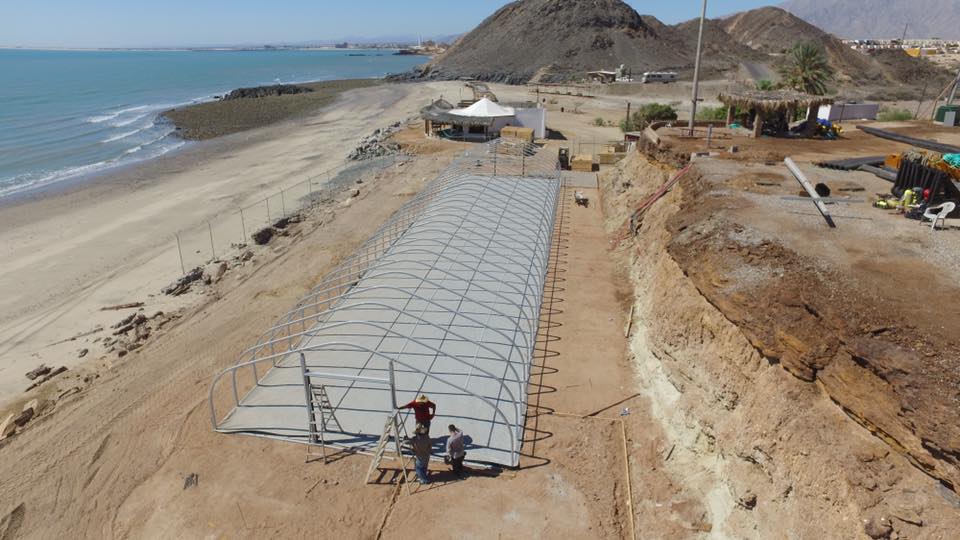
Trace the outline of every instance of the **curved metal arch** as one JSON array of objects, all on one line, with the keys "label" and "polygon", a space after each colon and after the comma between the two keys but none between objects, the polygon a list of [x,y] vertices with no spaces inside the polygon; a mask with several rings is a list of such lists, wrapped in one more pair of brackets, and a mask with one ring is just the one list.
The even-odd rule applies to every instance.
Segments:
[{"label": "curved metal arch", "polygon": [[[442,235],[449,235],[450,231],[434,227],[424,228],[417,227],[417,232],[420,233],[430,232],[439,233]],[[492,242],[492,244],[498,247],[520,256],[523,252],[515,248],[503,244],[499,242]],[[488,248],[475,242],[464,238],[459,238],[463,242],[484,249]],[[522,266],[527,265],[521,260],[519,261],[515,259],[499,254],[512,263]],[[439,221],[439,223],[454,224],[449,222]],[[543,264],[543,261],[538,261],[538,263]]]},{"label": "curved metal arch", "polygon": [[[515,438],[516,427],[496,405],[486,398],[459,386],[397,359],[392,358],[380,352],[356,344],[343,342],[332,342],[309,348],[301,349],[293,352],[300,352],[323,351],[325,346],[345,346],[354,347],[359,352],[366,352],[408,368],[427,377],[435,380],[481,400],[492,408],[501,418],[510,433],[511,456],[516,456],[516,447]],[[217,383],[227,372],[236,370],[252,363],[248,362],[222,371],[215,377],[208,394],[208,401],[210,408],[212,425],[214,430],[219,430],[213,397],[213,393]]]},{"label": "curved metal arch", "polygon": [[[270,330],[264,333],[258,341],[258,345],[266,337],[272,338],[265,343],[269,343],[276,334],[276,329],[295,323],[291,317],[297,311],[299,311],[308,306],[302,304],[303,298],[294,309],[288,312],[286,321],[284,321],[282,315],[279,323],[272,326]],[[538,260],[539,266],[543,265],[547,259],[548,253],[540,248],[539,242],[535,242],[534,253]],[[536,233],[537,237],[536,240],[548,240],[552,234],[546,232],[546,238],[544,238],[544,220],[545,214],[541,213],[541,218],[538,223],[538,229]],[[506,246],[499,242],[494,242],[491,236],[491,242],[499,247],[518,254],[522,253],[514,248]],[[429,223],[436,223],[436,222],[449,224],[455,226],[462,226],[462,220],[460,223],[443,220],[434,219],[429,221]],[[477,247],[487,249],[474,241],[464,240],[468,243]],[[550,190],[555,205],[555,195],[559,191],[555,188]],[[509,261],[515,264],[524,264],[509,257],[504,257]],[[369,265],[362,270],[358,270],[357,273],[361,273],[366,272],[369,267]],[[317,294],[316,289],[312,292],[306,298],[314,296]],[[419,231],[428,231],[431,229],[419,229]],[[538,286],[543,279],[537,279]],[[410,227],[408,226],[404,232],[409,232]],[[260,347],[254,347],[255,351],[259,351]],[[455,214],[450,217],[462,217]],[[357,255],[362,255],[362,252],[357,251]],[[481,182],[472,182],[478,184],[483,185]],[[328,280],[326,278],[320,285],[321,285]],[[450,231],[443,231],[448,235]],[[394,247],[396,246],[396,242],[393,243]],[[425,213],[420,216],[421,217],[427,213]],[[447,247],[453,247],[448,245]],[[358,260],[360,257],[356,257]]]},{"label": "curved metal arch", "polygon": [[[504,281],[485,271],[480,270],[454,258],[424,249],[417,249],[413,250],[404,250],[393,255],[405,255],[412,252],[420,252],[437,256],[437,258],[454,264],[458,264],[468,269],[473,270],[482,275],[509,287],[517,294],[524,296],[529,293],[520,290],[512,282]],[[385,268],[400,262],[407,264],[412,264],[419,265],[429,270],[433,270],[448,273],[447,271],[433,266],[423,261],[417,260],[400,260],[398,261],[391,261],[381,262],[371,265],[365,269],[364,273],[374,269]],[[307,304],[298,304],[294,309],[287,312],[281,317],[295,313],[305,307],[312,307],[320,305],[322,302]],[[305,296],[300,299],[301,302],[326,292],[331,292],[339,287],[331,287]],[[494,263],[486,263],[500,268],[506,273],[516,275],[500,266]],[[338,297],[333,296],[325,302],[329,301]],[[484,288],[482,290],[490,290]]]},{"label": "curved metal arch", "polygon": [[[523,402],[517,398],[503,379],[457,355],[445,352],[438,348],[429,345],[420,339],[405,335],[379,323],[356,320],[338,322],[323,328],[327,329],[353,325],[373,327],[390,335],[405,339],[433,352],[438,356],[446,357],[479,371],[489,378],[498,382],[501,388],[506,390],[510,399],[509,402],[516,405]],[[517,389],[522,391],[522,381],[510,360],[488,347],[482,347],[496,356],[510,368],[516,378]],[[447,331],[441,326],[431,323],[421,318],[414,317],[432,327]],[[467,342],[472,341],[458,333],[448,332],[452,335]],[[301,352],[312,345],[307,345],[288,352],[287,354]],[[389,306],[375,302],[366,302],[362,305],[371,305],[389,308]],[[518,406],[515,415],[515,422],[519,422],[520,417]],[[321,334],[305,334],[315,338],[323,338]],[[403,314],[402,310],[392,309]]]},{"label": "curved metal arch", "polygon": [[[460,214],[455,213],[451,210],[466,210],[466,207],[450,204],[457,201],[445,201],[444,203],[436,205],[430,210],[421,215],[417,222],[414,226],[418,226],[422,223],[430,223],[437,217],[447,216],[448,215],[461,218],[462,222],[471,224],[480,225],[480,220],[473,219],[467,220]],[[543,219],[527,222],[520,221],[514,218],[509,218],[505,216],[501,216],[504,221],[522,228],[528,233],[537,235],[539,237],[542,227]],[[512,239],[516,239],[517,235],[509,235],[502,232],[498,232],[499,235]],[[528,240],[535,240],[538,238],[531,238]],[[537,227],[532,226],[535,223]],[[462,202],[470,202],[466,200]]]},{"label": "curved metal arch", "polygon": [[[517,453],[515,437],[519,427],[519,422],[511,424],[506,416],[490,399],[472,392],[467,389],[439,377],[428,372],[412,366],[401,360],[390,357],[384,354],[359,345],[347,343],[331,342],[320,346],[328,345],[333,346],[339,346],[343,345],[355,347],[361,352],[366,352],[408,368],[415,372],[420,373],[426,377],[435,380],[471,396],[482,401],[493,409],[496,414],[500,416],[503,421],[506,428],[510,433],[511,457],[515,457]],[[296,352],[302,352],[321,351],[325,349],[321,348],[307,348]]]},{"label": "curved metal arch", "polygon": [[[504,344],[508,345],[514,341],[502,331],[467,315],[453,311],[433,300],[398,287],[386,285],[378,285],[359,289],[352,289],[340,297],[342,299],[348,299],[359,293],[380,290],[385,290],[399,292],[408,297],[422,301],[430,305],[438,307],[442,310],[452,313],[478,325],[479,327],[488,328],[503,336],[506,340]],[[483,306],[494,314],[499,315],[507,320],[513,321],[512,317],[493,307]],[[335,312],[336,308],[332,308],[318,315]],[[524,347],[530,347],[530,344],[524,335]],[[457,296],[464,298],[463,295],[457,294]]]},{"label": "curved metal arch", "polygon": [[[489,240],[491,244],[499,248],[507,248],[502,240],[494,240],[497,238],[501,238],[512,241],[525,246],[532,243],[534,253],[542,253],[545,251],[538,245],[545,240],[543,229],[543,225],[541,222],[540,230],[536,232],[537,238],[517,238],[516,236],[503,233],[497,235],[481,236],[481,238]],[[425,229],[426,225],[442,224],[456,226],[458,219],[458,214],[451,212],[444,212],[430,216],[418,221],[417,225],[407,232],[411,235],[414,235]],[[461,237],[451,236],[451,232],[455,236],[456,232],[446,231],[446,235],[461,241],[466,241],[466,239]],[[476,221],[469,221],[468,223],[479,228],[484,226],[484,224]],[[517,248],[509,248],[512,251],[518,253],[524,253],[524,251]],[[438,231],[441,229],[432,229]],[[458,220],[462,222],[465,220]]]},{"label": "curved metal arch", "polygon": [[[473,255],[466,250],[458,246],[453,246],[432,238],[408,238],[394,245],[399,249],[405,249],[412,247],[419,249],[424,249],[420,246],[415,245],[415,243],[432,243],[442,245],[449,249],[470,255]],[[539,296],[537,289],[534,287],[530,293]],[[484,264],[495,265],[502,268],[499,264],[484,261]],[[509,274],[518,276],[520,275],[513,272],[504,271]],[[513,259],[506,258],[511,262],[517,264]],[[396,253],[405,253],[405,251],[397,250]],[[528,294],[525,290],[524,295]]]},{"label": "curved metal arch", "polygon": [[[538,208],[537,204],[529,200],[538,192],[554,192],[558,191],[556,187],[547,185],[537,186],[531,181],[525,183],[522,180],[517,182],[513,191],[509,191],[499,188],[498,184],[490,182],[484,182],[470,178],[457,183],[446,186],[443,193],[447,191],[454,191],[458,192],[466,191],[476,193],[482,193],[492,191],[512,200],[517,200],[526,206],[533,208]],[[528,189],[527,185],[533,188],[541,187],[545,189]],[[523,199],[516,199],[518,191]],[[546,184],[547,180],[542,180],[537,182]]]},{"label": "curved metal arch", "polygon": [[[432,300],[397,287],[382,285],[363,289],[363,291],[384,290],[399,292],[411,298],[417,299],[455,314],[482,327],[490,328],[504,338],[507,345],[513,342],[512,338],[502,331],[467,315],[454,312]],[[309,320],[315,320],[319,323],[319,317],[350,307],[348,305],[336,308],[332,308],[316,315],[306,318],[294,321],[290,324],[295,324]],[[257,361],[263,361],[277,358],[281,358],[290,352],[289,350],[259,358]],[[294,337],[301,337],[308,334],[309,330],[289,335],[274,343],[280,343],[284,340],[288,340]],[[487,307],[493,312],[504,317],[508,320],[513,319],[498,310]],[[341,298],[348,298],[356,293],[352,290],[344,294]],[[254,348],[258,348],[263,344],[258,344],[242,352],[241,356]],[[525,346],[529,347],[529,343],[525,338]],[[390,307],[391,311],[397,308]]]}]

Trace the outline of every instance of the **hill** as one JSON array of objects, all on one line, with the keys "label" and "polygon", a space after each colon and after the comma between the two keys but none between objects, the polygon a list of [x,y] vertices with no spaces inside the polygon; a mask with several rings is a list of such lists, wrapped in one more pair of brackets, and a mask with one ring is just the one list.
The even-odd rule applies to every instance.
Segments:
[{"label": "hill", "polygon": [[770,61],[776,65],[780,60],[777,56],[799,42],[812,42],[823,49],[830,64],[836,72],[838,85],[848,93],[892,98],[911,97],[915,95],[916,86],[928,81],[934,86],[944,86],[951,77],[947,72],[924,59],[911,58],[899,51],[878,51],[869,55],[853,50],[833,35],[780,8],[765,7],[733,15],[722,20],[723,29],[730,38],[739,43],[770,55]]},{"label": "hill", "polygon": [[[622,64],[636,73],[653,70],[671,70],[681,72],[681,78],[689,78],[693,69],[699,20],[668,26],[650,15],[642,15],[620,0],[520,0],[504,6],[428,64],[399,78],[418,79],[449,79],[468,77],[489,81],[514,83],[539,82],[562,82],[584,78],[592,70],[612,70]],[[783,61],[783,53],[799,42],[812,42],[822,47],[837,74],[836,86],[850,97],[911,97],[928,78],[934,86],[944,86],[950,76],[924,59],[894,58],[885,52],[873,57],[864,55],[846,46],[836,37],[780,8],[768,7],[744,12],[722,19],[708,20],[705,27],[702,70],[704,77],[734,79],[733,74],[742,70],[766,78],[774,66]]]},{"label": "hill", "polygon": [[899,39],[903,34],[905,24],[909,24],[907,38],[927,38],[960,39],[960,2],[952,0],[789,0],[780,6],[810,23],[844,38],[853,39],[875,38],[880,39]]},{"label": "hill", "polygon": [[635,71],[662,69],[682,70],[692,65],[692,54],[677,38],[671,28],[650,17],[643,17],[621,0],[521,0],[504,6],[459,40],[447,51],[424,68],[420,76],[432,78],[476,77],[483,80],[520,83],[536,78],[544,82],[581,77],[588,71],[603,69],[612,70],[624,63]]}]

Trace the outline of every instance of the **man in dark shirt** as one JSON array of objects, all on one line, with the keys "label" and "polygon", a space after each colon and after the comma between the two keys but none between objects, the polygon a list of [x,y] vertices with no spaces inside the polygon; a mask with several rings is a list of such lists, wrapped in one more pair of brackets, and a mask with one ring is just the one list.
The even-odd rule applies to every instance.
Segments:
[{"label": "man in dark shirt", "polygon": [[418,426],[415,431],[415,435],[410,441],[411,446],[415,456],[415,470],[418,481],[422,484],[429,484],[428,471],[428,467],[432,449],[432,442],[428,435],[425,427]]},{"label": "man in dark shirt", "polygon": [[436,405],[428,399],[427,395],[421,395],[413,401],[399,407],[398,409],[414,409],[416,422],[418,426],[423,426],[429,435],[431,420],[435,417]]}]

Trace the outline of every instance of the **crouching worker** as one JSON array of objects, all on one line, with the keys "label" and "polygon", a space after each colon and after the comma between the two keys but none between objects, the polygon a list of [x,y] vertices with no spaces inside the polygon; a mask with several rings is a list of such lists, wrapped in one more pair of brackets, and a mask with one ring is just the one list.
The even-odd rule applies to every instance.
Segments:
[{"label": "crouching worker", "polygon": [[447,457],[453,471],[458,477],[462,477],[464,469],[463,464],[466,455],[463,432],[451,423],[448,427],[449,431],[449,435],[447,439],[446,446]]},{"label": "crouching worker", "polygon": [[432,442],[428,434],[427,428],[422,426],[418,426],[415,431],[415,435],[411,440],[411,445],[415,458],[415,469],[418,480],[421,484],[429,484],[428,468],[432,447]]}]

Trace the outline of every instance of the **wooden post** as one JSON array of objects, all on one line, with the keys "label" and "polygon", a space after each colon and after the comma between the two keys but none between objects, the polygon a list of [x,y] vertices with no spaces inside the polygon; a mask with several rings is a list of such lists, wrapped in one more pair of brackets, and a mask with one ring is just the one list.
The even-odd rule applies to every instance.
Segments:
[{"label": "wooden post", "polygon": [[726,127],[730,127],[734,121],[735,110],[735,106],[728,106],[728,109],[726,117]]},{"label": "wooden post", "polygon": [[758,138],[762,135],[763,120],[763,116],[761,110],[757,109],[754,120],[754,125],[753,134],[754,138]]}]

